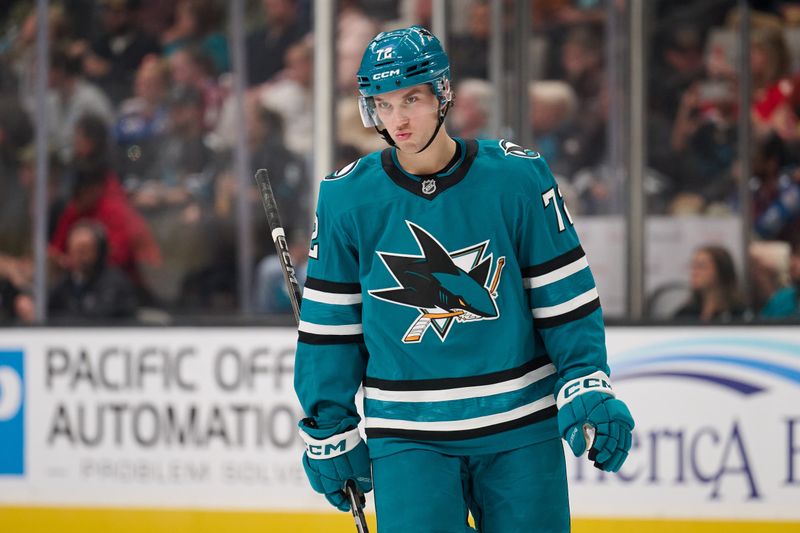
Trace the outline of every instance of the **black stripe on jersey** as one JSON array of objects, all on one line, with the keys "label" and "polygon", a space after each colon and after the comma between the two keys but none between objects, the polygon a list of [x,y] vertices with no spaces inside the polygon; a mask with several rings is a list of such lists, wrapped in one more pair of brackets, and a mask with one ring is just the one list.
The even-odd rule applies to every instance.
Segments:
[{"label": "black stripe on jersey", "polygon": [[[465,141],[466,153],[462,162],[452,173],[443,176],[433,175],[418,176],[420,182],[412,179],[396,166],[392,157],[392,148],[384,149],[381,154],[381,163],[385,172],[397,185],[422,198],[429,200],[433,199],[444,191],[460,182],[467,174],[478,152],[478,141],[470,139]],[[436,189],[431,193],[427,194],[422,192],[422,182],[434,178],[436,182]],[[450,167],[449,163],[445,170]]]},{"label": "black stripe on jersey", "polygon": [[538,329],[545,329],[558,326],[586,317],[600,307],[599,297],[595,299],[569,312],[557,316],[538,319],[534,318],[534,326]]},{"label": "black stripe on jersey", "polygon": [[363,334],[349,335],[323,335],[299,331],[298,334],[298,340],[306,344],[318,345],[347,344],[364,343],[364,339]]},{"label": "black stripe on jersey", "polygon": [[307,277],[304,286],[313,290],[330,293],[345,294],[361,294],[361,285],[358,283],[349,283],[333,282],[311,277]]},{"label": "black stripe on jersey", "polygon": [[580,244],[577,247],[557,257],[543,263],[523,268],[522,271],[522,276],[525,278],[533,277],[543,275],[569,264],[585,256],[585,254]]},{"label": "black stripe on jersey", "polygon": [[382,438],[395,437],[416,440],[439,441],[448,441],[463,440],[491,435],[519,428],[557,416],[557,407],[554,405],[525,416],[521,418],[502,423],[469,430],[442,431],[412,430],[389,428],[366,428],[366,434],[368,438]]},{"label": "black stripe on jersey", "polygon": [[501,371],[468,377],[415,380],[389,380],[366,377],[363,386],[389,391],[408,391],[441,390],[494,384],[518,378],[536,369],[552,362],[547,356],[540,356],[518,367]]}]

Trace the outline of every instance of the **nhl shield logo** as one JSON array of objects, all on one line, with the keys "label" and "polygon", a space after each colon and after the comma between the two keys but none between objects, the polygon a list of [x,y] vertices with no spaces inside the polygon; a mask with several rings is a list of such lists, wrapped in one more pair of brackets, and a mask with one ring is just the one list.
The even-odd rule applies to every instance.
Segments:
[{"label": "nhl shield logo", "polygon": [[433,194],[436,190],[436,181],[433,179],[424,180],[421,184],[423,193],[428,195]]}]

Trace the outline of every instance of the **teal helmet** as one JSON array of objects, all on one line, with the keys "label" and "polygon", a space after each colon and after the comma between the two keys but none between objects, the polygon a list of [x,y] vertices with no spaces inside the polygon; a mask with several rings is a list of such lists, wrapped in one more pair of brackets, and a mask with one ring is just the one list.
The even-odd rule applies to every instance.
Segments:
[{"label": "teal helmet", "polygon": [[[421,84],[430,84],[440,103],[440,126],[454,97],[450,88],[450,69],[449,60],[438,38],[422,26],[413,26],[403,29],[380,33],[374,37],[365,50],[357,75],[359,91],[359,106],[364,127],[376,127],[386,138],[387,136],[377,115],[373,98],[376,95]],[[388,142],[393,143],[389,137]]]}]

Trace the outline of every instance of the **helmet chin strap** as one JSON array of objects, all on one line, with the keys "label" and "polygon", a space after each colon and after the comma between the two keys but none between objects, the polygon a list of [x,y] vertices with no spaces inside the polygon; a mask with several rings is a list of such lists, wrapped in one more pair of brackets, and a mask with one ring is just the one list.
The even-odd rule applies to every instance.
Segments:
[{"label": "helmet chin strap", "polygon": [[[449,110],[450,102],[447,102],[442,111],[440,111],[436,128],[432,135],[424,146],[415,153],[420,153],[427,149],[436,137],[440,129]],[[396,146],[396,144],[386,129],[381,129],[377,126],[375,126],[376,131],[379,133],[390,146]]]}]

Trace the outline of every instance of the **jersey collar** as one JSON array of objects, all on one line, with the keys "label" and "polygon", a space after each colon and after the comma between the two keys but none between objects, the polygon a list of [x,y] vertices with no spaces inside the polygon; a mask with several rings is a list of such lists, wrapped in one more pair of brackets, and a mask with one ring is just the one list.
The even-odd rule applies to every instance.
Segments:
[{"label": "jersey collar", "polygon": [[399,186],[418,196],[431,201],[442,192],[460,182],[466,175],[469,170],[478,150],[478,144],[476,140],[464,140],[456,139],[457,147],[453,159],[439,172],[429,175],[413,175],[404,171],[396,161],[395,148],[387,148],[382,151],[381,156],[382,167],[388,176]]}]

